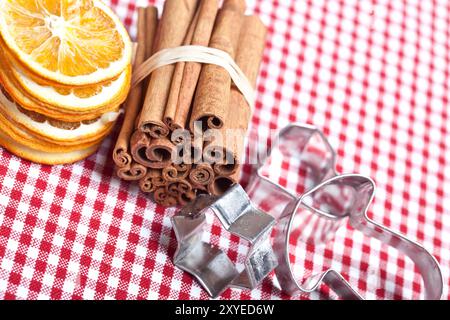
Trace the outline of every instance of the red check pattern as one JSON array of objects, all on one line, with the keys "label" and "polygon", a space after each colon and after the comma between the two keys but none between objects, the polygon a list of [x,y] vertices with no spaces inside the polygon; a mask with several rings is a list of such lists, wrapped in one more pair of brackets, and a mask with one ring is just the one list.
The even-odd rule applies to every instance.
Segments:
[{"label": "red check pattern", "polygon": [[[312,123],[323,130],[338,152],[338,171],[360,173],[373,177],[379,187],[369,214],[372,218],[424,244],[440,262],[445,278],[444,298],[449,298],[450,248],[450,134],[449,98],[450,94],[450,3],[446,0],[363,1],[355,0],[248,0],[249,11],[260,15],[270,29],[258,87],[258,99],[249,140],[262,149],[269,142],[271,130],[281,128],[293,121]],[[113,136],[105,141],[98,153],[86,160],[70,166],[40,166],[20,159],[0,148],[0,299],[207,299],[207,295],[189,275],[175,268],[171,261],[176,245],[169,217],[175,212],[156,205],[137,189],[136,185],[121,181],[114,176],[111,158]],[[410,260],[345,225],[338,233],[335,240],[324,248],[296,247],[291,252],[299,266],[311,272],[334,266],[366,297],[374,299],[408,299],[418,297],[422,287],[419,275]],[[273,274],[253,291],[228,290],[221,296],[225,299],[289,299],[279,289]],[[226,249],[231,258],[243,261],[246,246],[233,236],[227,236],[215,222],[210,229],[209,240]],[[136,5],[145,5],[147,1],[111,0],[110,4],[134,35]],[[298,168],[285,160],[280,171],[272,173],[285,185],[295,187]],[[253,167],[245,166],[243,184],[248,182]],[[322,293],[326,297],[332,294],[324,287]],[[319,294],[308,298],[321,298]]]}]

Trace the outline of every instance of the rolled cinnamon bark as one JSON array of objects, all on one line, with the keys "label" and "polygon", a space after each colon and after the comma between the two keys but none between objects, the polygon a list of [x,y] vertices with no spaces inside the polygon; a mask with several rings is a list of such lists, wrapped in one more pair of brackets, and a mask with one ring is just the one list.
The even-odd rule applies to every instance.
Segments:
[{"label": "rolled cinnamon bark", "polygon": [[216,140],[204,147],[204,154],[207,158],[211,154],[221,155],[221,160],[215,162],[213,166],[215,172],[219,175],[231,175],[237,171],[241,163],[242,153],[244,149],[245,138],[247,130],[240,128],[228,128],[226,131],[224,140]]},{"label": "rolled cinnamon bark", "polygon": [[130,165],[131,165],[132,161],[132,157],[131,156],[128,152],[128,146],[123,148],[124,144],[123,143],[121,147],[116,144],[116,146],[113,152],[113,160],[115,164],[118,168],[125,168]]},{"label": "rolled cinnamon bark", "polygon": [[204,143],[203,138],[203,133],[201,129],[195,126],[195,132],[193,133],[188,130],[182,129],[178,129],[173,131],[171,139],[176,146],[179,153],[179,156],[182,161],[189,164],[196,164],[202,162],[203,146]]},{"label": "rolled cinnamon bark", "polygon": [[[222,130],[212,130],[214,131],[209,131],[205,133],[204,139],[203,154],[203,160],[208,163],[212,165],[216,163],[222,163],[227,156],[225,153],[224,145],[225,146],[229,137],[227,136],[222,136]],[[213,133],[213,135],[206,135],[206,133]]]},{"label": "rolled cinnamon bark", "polygon": [[[204,153],[207,157],[212,152],[223,154],[222,162],[216,163],[214,167],[215,172],[220,176],[233,174],[237,171],[243,154],[245,137],[251,118],[252,111],[250,107],[241,92],[233,85],[231,91],[231,101],[225,123],[221,131],[222,140],[218,139],[204,147]],[[258,16],[246,16],[240,37],[239,46],[236,57],[236,62],[247,77],[251,84],[255,87],[263,54],[267,29]]]},{"label": "rolled cinnamon bark", "polygon": [[[224,68],[212,64],[203,66],[200,76],[189,125],[192,132],[194,131],[194,122],[201,122],[203,126],[203,130],[212,129],[218,129],[222,127],[230,104],[230,94],[231,78],[228,72]],[[238,44],[242,24],[245,10],[245,0],[225,0],[223,7],[219,12],[209,46],[224,51],[234,58]]]},{"label": "rolled cinnamon bark", "polygon": [[209,193],[207,187],[201,186],[203,187],[193,187],[193,190],[196,194],[196,196],[203,195],[201,194],[208,195]]},{"label": "rolled cinnamon bark", "polygon": [[131,137],[130,143],[131,149],[132,158],[138,163],[149,168],[152,163],[148,158],[147,151],[150,146],[151,140],[147,134],[140,131],[136,130]]},{"label": "rolled cinnamon bark", "polygon": [[184,193],[188,193],[188,192],[192,191],[192,185],[188,182],[185,180],[180,180],[182,181],[173,182],[169,182],[166,186],[166,192],[170,195],[178,198],[178,196]]},{"label": "rolled cinnamon bark", "polygon": [[202,128],[197,126],[198,125],[194,125],[194,129],[193,136],[191,152],[191,159],[193,164],[201,164],[203,161],[204,136],[203,133]]},{"label": "rolled cinnamon bark", "polygon": [[186,175],[186,177],[187,177],[189,173],[192,168],[192,165],[190,164],[183,163],[179,164],[174,164],[174,166],[179,173],[182,173]]},{"label": "rolled cinnamon bark", "polygon": [[214,178],[214,173],[213,169],[210,164],[199,164],[194,167],[189,174],[189,179],[192,183],[194,185],[206,186],[210,184]]},{"label": "rolled cinnamon bark", "polygon": [[[133,132],[135,120],[140,109],[142,101],[142,85],[138,85],[132,89],[125,104],[125,115],[122,127],[117,140],[113,153],[113,159],[116,165],[120,168],[124,168],[132,163],[132,158],[129,149],[129,144],[130,138]],[[150,7],[146,8],[138,8],[138,23],[137,48],[134,61],[134,68],[138,68],[151,53],[148,53],[148,47],[152,47],[158,23],[157,11],[157,7]]]},{"label": "rolled cinnamon bark", "polygon": [[163,177],[166,181],[173,182],[177,182],[185,179],[188,177],[191,167],[191,165],[186,164],[182,164],[178,165],[174,164],[175,165],[170,165],[170,166],[163,169],[162,173]]},{"label": "rolled cinnamon bark", "polygon": [[182,129],[180,130],[174,130],[172,133],[171,137],[171,141],[176,145],[184,144],[185,143],[189,141],[192,141],[193,137],[193,136],[190,131]]},{"label": "rolled cinnamon bark", "polygon": [[[138,126],[139,130],[149,133],[152,137],[157,138],[165,137],[169,134],[169,130],[163,121],[165,109],[175,68],[173,64],[156,69],[151,76]],[[186,36],[187,31],[196,11],[197,4],[197,0],[167,0],[164,6],[164,10],[161,19],[158,37],[157,51],[168,48],[180,46],[183,42]]]},{"label": "rolled cinnamon bark", "polygon": [[132,161],[132,162],[122,167],[117,166],[117,176],[121,179],[127,181],[136,181],[141,179],[145,176],[147,172],[147,168],[146,167]]},{"label": "rolled cinnamon bark", "polygon": [[170,182],[164,187],[166,188],[166,192],[171,196],[178,198],[178,197],[180,193],[178,187],[178,183],[176,182]]},{"label": "rolled cinnamon bark", "polygon": [[195,200],[197,196],[195,191],[188,191],[190,192],[180,194],[178,197],[178,203],[182,206],[184,206],[191,202]]},{"label": "rolled cinnamon bark", "polygon": [[175,149],[175,147],[167,138],[155,139],[151,139],[147,134],[140,131],[136,130],[132,136],[130,141],[132,157],[136,162],[149,168],[156,169],[162,169],[168,166],[172,163],[172,153]]},{"label": "rolled cinnamon bark", "polygon": [[230,176],[216,176],[213,180],[208,186],[208,191],[209,193],[214,195],[219,196],[223,195],[227,190],[234,185],[239,183],[239,172],[236,172],[234,175]]},{"label": "rolled cinnamon bark", "polygon": [[132,52],[131,65],[134,66],[135,64],[136,56],[137,52],[138,44],[137,42],[132,42]]},{"label": "rolled cinnamon bark", "polygon": [[166,138],[156,139],[152,140],[146,153],[147,156],[150,161],[149,167],[156,169],[162,169],[168,166],[172,163],[172,154],[175,150],[175,146]]},{"label": "rolled cinnamon bark", "polygon": [[162,173],[164,178],[168,181],[172,182],[177,181],[178,173],[178,172],[172,165],[163,169],[163,173]]},{"label": "rolled cinnamon bark", "polygon": [[152,182],[155,187],[155,188],[164,187],[167,183],[167,181],[161,176],[163,175],[152,178]]},{"label": "rolled cinnamon bark", "polygon": [[188,164],[202,163],[203,143],[203,134],[200,130],[200,135],[194,135],[188,130],[183,129],[179,130],[172,131],[171,140],[176,147],[177,158],[175,162],[178,163],[182,162]]},{"label": "rolled cinnamon bark", "polygon": [[[267,32],[267,28],[258,16],[245,16],[244,23],[240,37],[239,46],[236,57],[236,62],[251,83],[255,88],[263,56],[265,45]],[[237,87],[233,85],[232,87],[231,94],[235,99],[229,109],[227,120],[227,127],[247,130],[249,125],[252,112],[251,108],[242,94]],[[242,118],[242,120],[238,121],[237,120]]]},{"label": "rolled cinnamon bark", "polygon": [[[179,91],[177,95],[177,104],[176,113],[171,126],[171,130],[184,129],[186,126],[194,95],[202,67],[202,64],[193,62],[187,62],[184,66],[184,70],[181,81]],[[199,6],[199,17],[191,43],[193,45],[208,46],[211,37],[219,6],[219,5],[217,0],[202,0]]]},{"label": "rolled cinnamon bark", "polygon": [[[158,37],[158,11],[156,7],[152,6],[148,6],[145,10],[146,16],[146,26],[145,37],[146,59],[150,58],[155,52],[157,42],[158,42],[157,35]],[[157,23],[153,23],[154,20]]]},{"label": "rolled cinnamon bark", "polygon": [[[147,23],[146,34],[146,59],[148,59],[154,54],[156,49],[156,45],[158,41],[159,27],[158,29],[159,24],[153,25]],[[158,21],[158,11],[151,9],[155,7],[146,7],[146,17],[147,21],[151,21],[155,19]],[[142,95],[143,99],[145,96],[148,88],[150,77],[147,77],[141,84],[143,90]]]},{"label": "rolled cinnamon bark", "polygon": [[197,194],[208,194],[208,186],[202,185],[196,185],[190,181],[191,187],[192,185],[192,190],[194,190]]},{"label": "rolled cinnamon bark", "polygon": [[178,189],[180,193],[186,193],[192,190],[192,186],[187,180],[183,180],[178,182]]},{"label": "rolled cinnamon bark", "polygon": [[[172,80],[167,104],[164,116],[163,121],[171,131],[178,129],[173,126],[173,124],[177,111],[178,99],[186,63],[184,62],[180,62],[176,64],[174,74]],[[198,9],[190,26],[183,45],[189,45],[191,44],[196,26],[199,20],[199,15],[200,11]]]},{"label": "rolled cinnamon bark", "polygon": [[176,206],[178,202],[177,198],[170,195],[169,195],[164,187],[160,187],[155,190],[154,196],[155,202],[165,207],[169,207]]},{"label": "rolled cinnamon bark", "polygon": [[159,170],[153,169],[149,169],[144,177],[141,178],[139,182],[140,188],[143,192],[148,193],[155,191],[156,187],[157,187],[154,182],[154,179],[157,178],[161,176],[161,171]]}]

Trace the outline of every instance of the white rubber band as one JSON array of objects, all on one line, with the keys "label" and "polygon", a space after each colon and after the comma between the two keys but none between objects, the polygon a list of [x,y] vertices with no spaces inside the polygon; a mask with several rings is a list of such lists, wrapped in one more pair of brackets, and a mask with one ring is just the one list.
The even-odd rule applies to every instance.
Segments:
[{"label": "white rubber band", "polygon": [[230,75],[232,80],[253,110],[255,105],[255,93],[253,88],[246,76],[229,54],[221,50],[202,46],[183,46],[161,50],[155,54],[138,67],[133,77],[132,82],[133,87],[138,84],[154,71],[159,68],[164,66],[181,62],[195,62],[207,64],[213,64],[224,68]]}]

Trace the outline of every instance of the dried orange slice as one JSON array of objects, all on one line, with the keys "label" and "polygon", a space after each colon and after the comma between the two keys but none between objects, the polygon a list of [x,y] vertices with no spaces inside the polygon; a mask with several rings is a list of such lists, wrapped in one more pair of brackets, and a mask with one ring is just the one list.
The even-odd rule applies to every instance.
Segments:
[{"label": "dried orange slice", "polygon": [[117,112],[119,108],[119,104],[124,97],[120,97],[116,102],[106,105],[99,109],[85,109],[81,108],[73,109],[66,109],[61,106],[52,105],[38,99],[28,93],[23,87],[14,75],[10,66],[6,62],[3,56],[0,53],[0,68],[3,72],[0,72],[0,82],[2,86],[13,99],[18,104],[25,109],[39,113],[58,120],[73,122],[96,119],[106,113]]},{"label": "dried orange slice", "polygon": [[98,144],[101,143],[101,140],[74,145],[69,146],[57,144],[42,140],[38,137],[28,132],[17,126],[6,117],[0,112],[0,120],[1,130],[15,141],[23,145],[33,149],[45,152],[56,153],[64,153],[76,151],[83,150]]},{"label": "dried orange slice", "polygon": [[60,121],[56,121],[47,117],[37,113],[23,112],[20,107],[0,90],[0,113],[7,117],[9,121],[14,123],[16,127],[20,127],[22,130],[26,131],[42,140],[52,143],[67,146],[79,145],[99,140],[103,138],[110,132],[114,125],[115,119],[118,115],[116,112],[112,119],[108,119],[108,113],[99,118],[88,122],[70,123],[65,123]]},{"label": "dried orange slice", "polygon": [[22,65],[37,75],[45,79],[62,84],[78,86],[95,84],[112,79],[120,75],[131,63],[132,45],[126,29],[114,13],[104,4],[98,0],[0,0],[0,34],[7,48]]},{"label": "dried orange slice", "polygon": [[86,158],[96,152],[100,145],[98,144],[79,150],[69,151],[60,153],[54,152],[47,152],[28,147],[10,136],[0,127],[0,145],[8,150],[17,156],[28,160],[37,163],[50,165],[67,164],[76,162]]},{"label": "dried orange slice", "polygon": [[97,84],[86,87],[79,87],[65,88],[39,84],[29,77],[19,69],[11,66],[12,74],[18,82],[19,86],[24,89],[27,93],[43,103],[52,105],[59,108],[69,110],[76,112],[85,112],[99,110],[106,108],[110,108],[111,105],[118,105],[124,102],[128,93],[130,87],[131,71],[131,67],[129,67],[116,78],[103,84]]}]

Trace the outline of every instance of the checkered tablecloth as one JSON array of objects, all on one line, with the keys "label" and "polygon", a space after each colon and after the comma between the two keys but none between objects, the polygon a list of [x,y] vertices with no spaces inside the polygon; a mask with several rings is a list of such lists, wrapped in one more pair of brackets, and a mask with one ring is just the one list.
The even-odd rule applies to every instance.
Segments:
[{"label": "checkered tablecloth", "polygon": [[[369,217],[424,244],[440,262],[445,278],[444,298],[449,298],[450,248],[450,133],[449,99],[450,95],[450,2],[446,0],[340,0],[248,0],[249,11],[260,15],[269,28],[268,40],[257,90],[257,107],[254,114],[250,138],[269,139],[271,130],[281,128],[293,121],[311,123],[324,130],[338,154],[338,171],[355,172],[371,176],[379,186]],[[80,163],[64,166],[41,166],[20,159],[0,148],[0,299],[203,299],[209,297],[190,276],[174,267],[171,260],[177,244],[169,220],[174,211],[156,205],[133,184],[121,181],[114,176],[111,152],[116,133],[106,140],[97,154]],[[417,298],[422,288],[420,277],[411,262],[396,251],[346,226],[341,229],[332,243],[314,252],[307,248],[297,253],[299,262],[308,270],[317,271],[331,266],[340,271],[366,298]],[[289,299],[279,289],[273,274],[253,291],[227,290],[221,297],[227,299]],[[232,259],[243,260],[246,246],[213,224],[210,240],[225,248]],[[145,5],[147,1],[111,0],[110,4],[135,36],[136,5]],[[289,163],[280,181],[288,185],[297,172],[289,172]],[[252,173],[252,166],[245,166],[243,180],[244,186]],[[160,9],[163,1],[156,1]],[[329,296],[325,287],[322,294]]]}]

